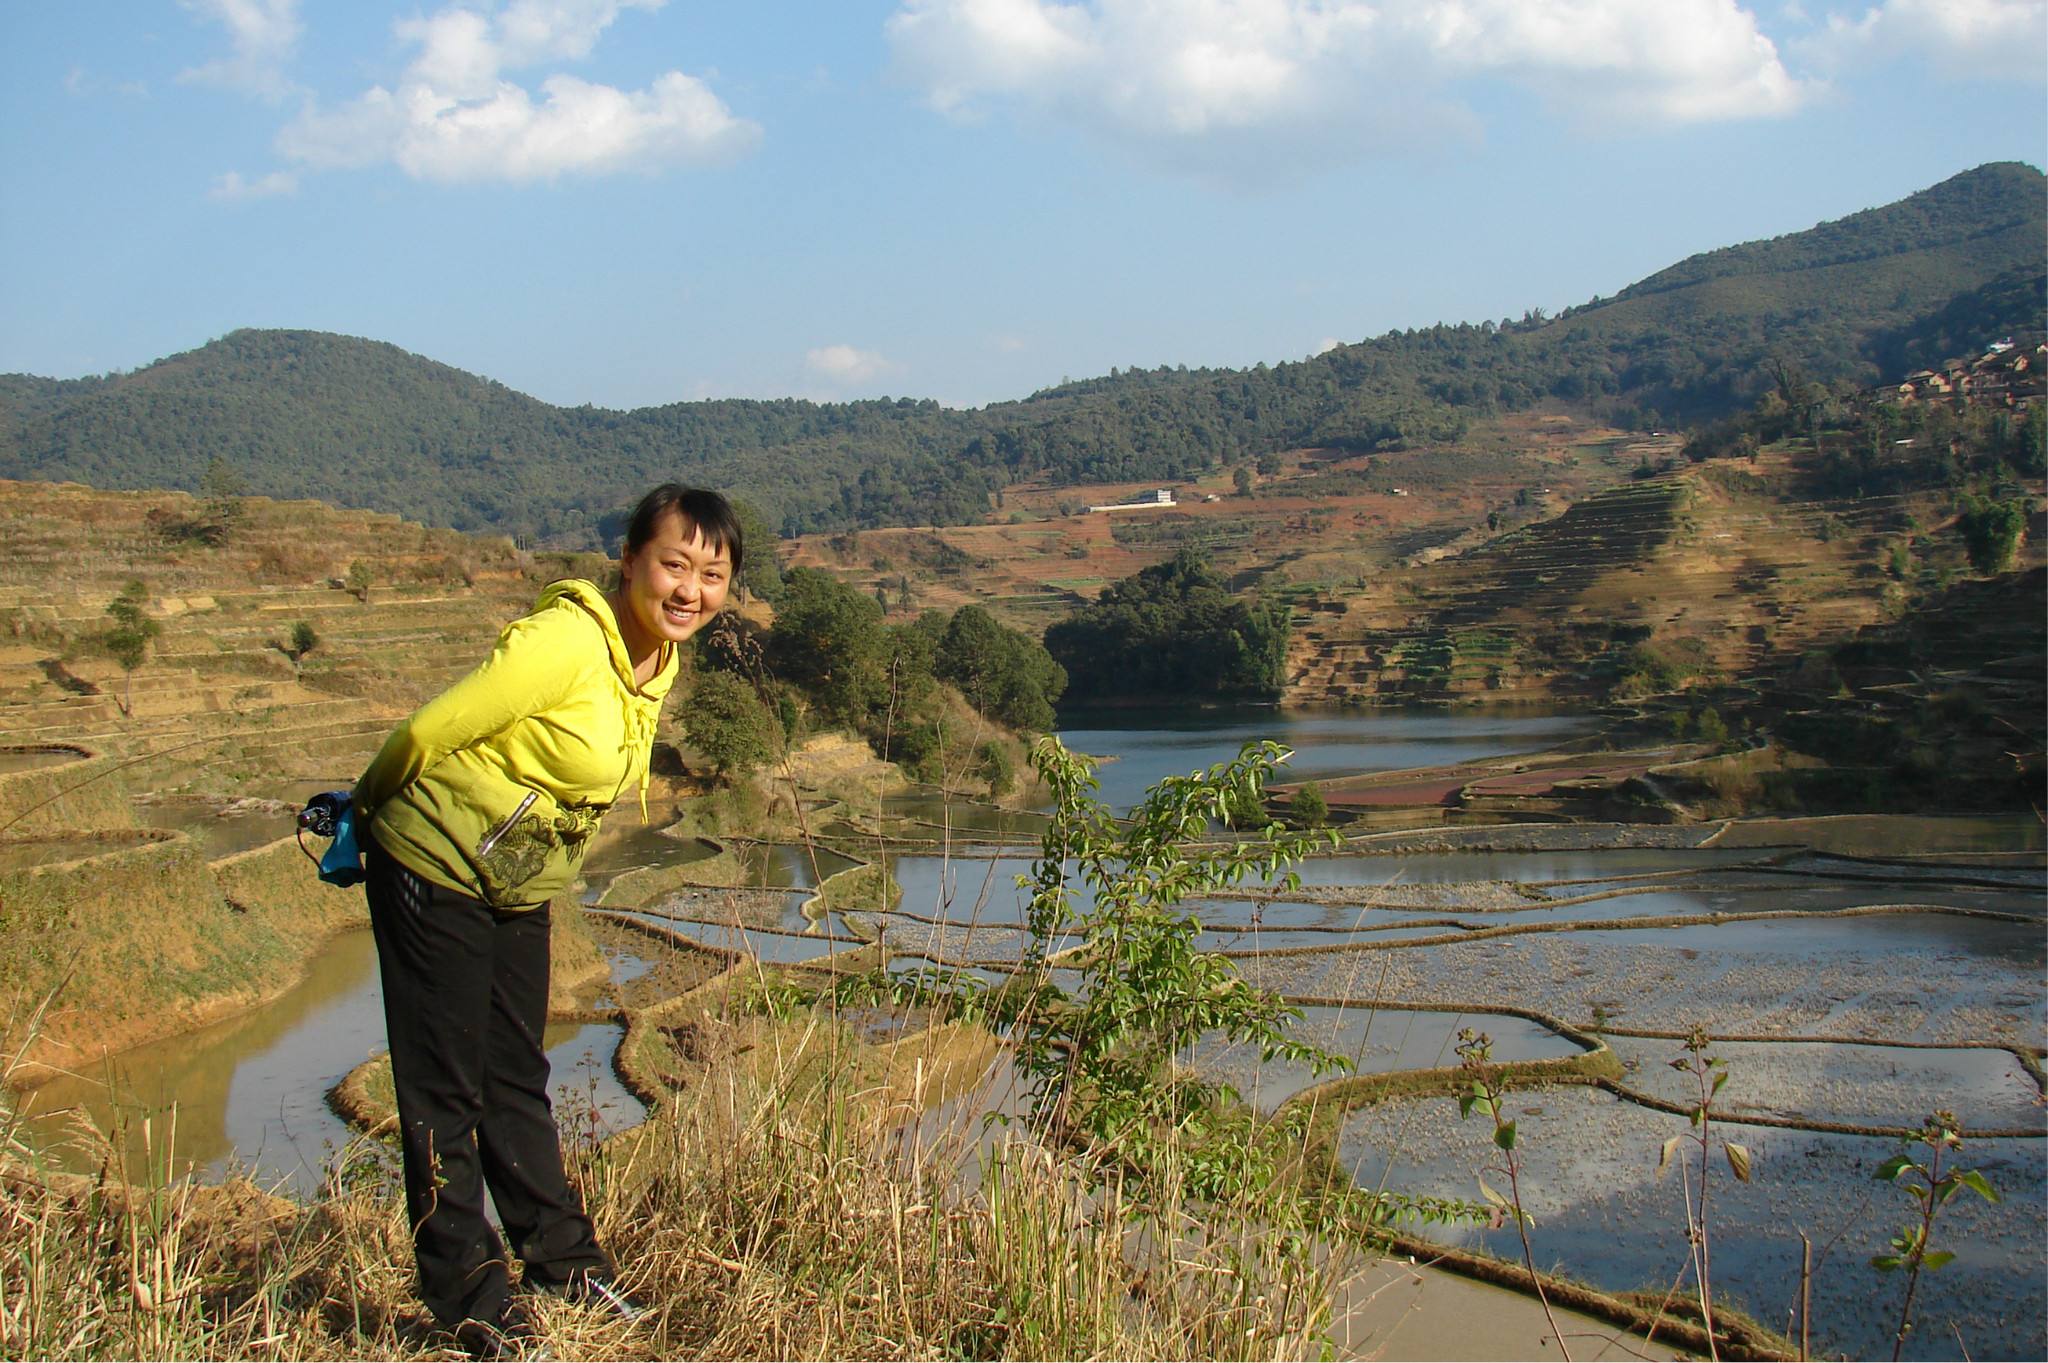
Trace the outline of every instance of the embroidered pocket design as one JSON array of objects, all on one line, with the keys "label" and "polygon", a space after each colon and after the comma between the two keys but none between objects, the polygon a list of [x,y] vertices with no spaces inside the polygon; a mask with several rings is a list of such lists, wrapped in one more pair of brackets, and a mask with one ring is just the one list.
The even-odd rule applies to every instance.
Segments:
[{"label": "embroidered pocket design", "polygon": [[536,892],[544,887],[550,893],[559,886],[528,886],[565,852],[570,868],[580,861],[582,846],[596,830],[604,811],[598,806],[574,806],[562,808],[552,817],[529,812],[539,795],[530,791],[510,816],[488,832],[475,849],[474,862],[486,901],[498,906],[527,902],[547,896]]}]

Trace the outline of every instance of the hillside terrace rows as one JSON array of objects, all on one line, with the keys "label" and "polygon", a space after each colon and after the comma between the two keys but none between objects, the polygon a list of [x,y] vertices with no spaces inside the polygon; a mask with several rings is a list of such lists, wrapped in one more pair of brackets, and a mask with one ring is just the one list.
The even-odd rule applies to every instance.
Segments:
[{"label": "hillside terrace rows", "polygon": [[[162,529],[164,517],[197,516],[202,504],[177,493],[121,494],[64,485],[0,482],[0,745],[78,744],[123,759],[155,756],[127,773],[129,789],[194,788],[234,794],[257,785],[350,777],[361,768],[397,716],[481,659],[503,622],[530,604],[534,584],[510,545],[420,527],[380,514],[247,498],[227,544],[215,549]],[[127,676],[96,642],[111,623],[105,608],[124,583],[136,578],[149,592],[145,609],[161,629],[142,668]],[[301,619],[319,635],[316,648],[296,665],[283,649]],[[371,569],[367,601],[340,585],[351,562]]]},{"label": "hillside terrace rows", "polygon": [[[1513,649],[1513,614],[1562,611],[1600,577],[1635,565],[1672,534],[1672,509],[1682,490],[1670,480],[1625,485],[1593,496],[1553,520],[1522,527],[1466,555],[1425,565],[1395,579],[1386,589],[1355,601],[1316,600],[1298,608],[1287,690],[1290,699],[1342,700],[1360,693],[1491,690],[1511,699],[1507,664]],[[1460,633],[1481,635],[1480,648],[1458,647]]]},{"label": "hillside terrace rows", "polygon": [[1286,695],[1293,701],[1335,701],[1384,693],[1404,697],[1485,693],[1502,700],[1551,698],[1563,691],[1600,692],[1578,645],[1619,624],[1663,644],[1677,641],[1696,667],[1728,677],[1748,677],[1883,618],[1884,579],[1877,565],[1885,543],[1929,511],[1924,499],[1893,497],[1822,503],[1789,503],[1743,495],[1682,474],[1618,487],[1581,502],[1554,520],[1518,529],[1471,553],[1415,569],[1362,598],[1310,600],[1298,606]]}]

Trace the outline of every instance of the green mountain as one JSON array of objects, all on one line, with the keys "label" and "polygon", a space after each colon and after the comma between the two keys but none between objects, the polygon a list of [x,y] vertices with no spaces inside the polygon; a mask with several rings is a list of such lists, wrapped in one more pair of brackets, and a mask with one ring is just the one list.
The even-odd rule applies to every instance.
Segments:
[{"label": "green mountain", "polygon": [[1782,359],[1821,383],[1863,386],[2013,331],[2040,331],[2048,218],[2041,171],[2008,162],[1977,168],[1903,200],[1790,235],[1701,254],[1562,315],[1394,332],[1304,361],[1242,370],[1132,369],[973,411],[948,411],[929,401],[706,401],[623,411],[555,407],[379,342],[304,331],[241,331],[129,374],[70,381],[0,375],[0,477],[76,480],[107,488],[197,487],[211,459],[224,456],[253,492],[393,510],[434,523],[570,543],[600,540],[634,491],[664,475],[744,491],[787,530],[955,522],[983,514],[995,489],[1026,476],[1062,482],[1177,479],[1276,448],[1400,449],[1456,439],[1473,417],[1557,400],[1626,424],[1692,424],[1747,408],[1766,385],[1765,363]]}]

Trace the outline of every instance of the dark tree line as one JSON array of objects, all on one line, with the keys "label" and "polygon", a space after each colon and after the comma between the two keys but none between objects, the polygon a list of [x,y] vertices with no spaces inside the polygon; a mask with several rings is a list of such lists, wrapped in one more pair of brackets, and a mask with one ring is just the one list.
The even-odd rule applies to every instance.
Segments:
[{"label": "dark tree line", "polygon": [[132,374],[70,382],[0,375],[0,476],[74,479],[105,487],[195,487],[210,462],[227,460],[256,494],[370,506],[453,527],[595,548],[601,522],[653,481],[673,477],[746,493],[782,532],[976,520],[1007,482],[1176,481],[1291,447],[1402,450],[1456,440],[1474,417],[1555,400],[1624,425],[1697,424],[1748,410],[1769,387],[1768,361],[1784,356],[1821,383],[1866,387],[1955,336],[2039,325],[2041,240],[2048,227],[2040,172],[2010,164],[1981,167],[1903,201],[1783,238],[1697,255],[1620,293],[1558,314],[1397,331],[1294,363],[1229,370],[1135,367],[969,412],[904,398],[842,403],[718,400],[621,411],[557,408],[385,344],[313,332],[240,331]]}]

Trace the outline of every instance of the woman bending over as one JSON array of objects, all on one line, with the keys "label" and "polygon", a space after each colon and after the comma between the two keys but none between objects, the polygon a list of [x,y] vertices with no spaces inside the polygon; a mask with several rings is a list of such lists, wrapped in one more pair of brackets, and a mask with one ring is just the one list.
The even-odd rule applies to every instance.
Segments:
[{"label": "woman bending over", "polygon": [[365,831],[366,889],[379,958],[420,1294],[438,1321],[476,1354],[500,1354],[531,1331],[513,1296],[506,1247],[485,1217],[487,1187],[528,1289],[555,1292],[632,1318],[638,1308],[612,1283],[615,1270],[565,1172],[547,1090],[549,1067],[542,1043],[549,989],[549,901],[573,881],[604,812],[631,787],[639,795],[643,819],[651,749],[660,708],[677,672],[679,647],[720,611],[742,558],[742,533],[730,505],[718,494],[665,483],[644,496],[628,524],[617,587],[607,593],[580,579],[545,587],[533,612],[507,626],[486,662],[398,726],[353,790],[355,826]]}]

